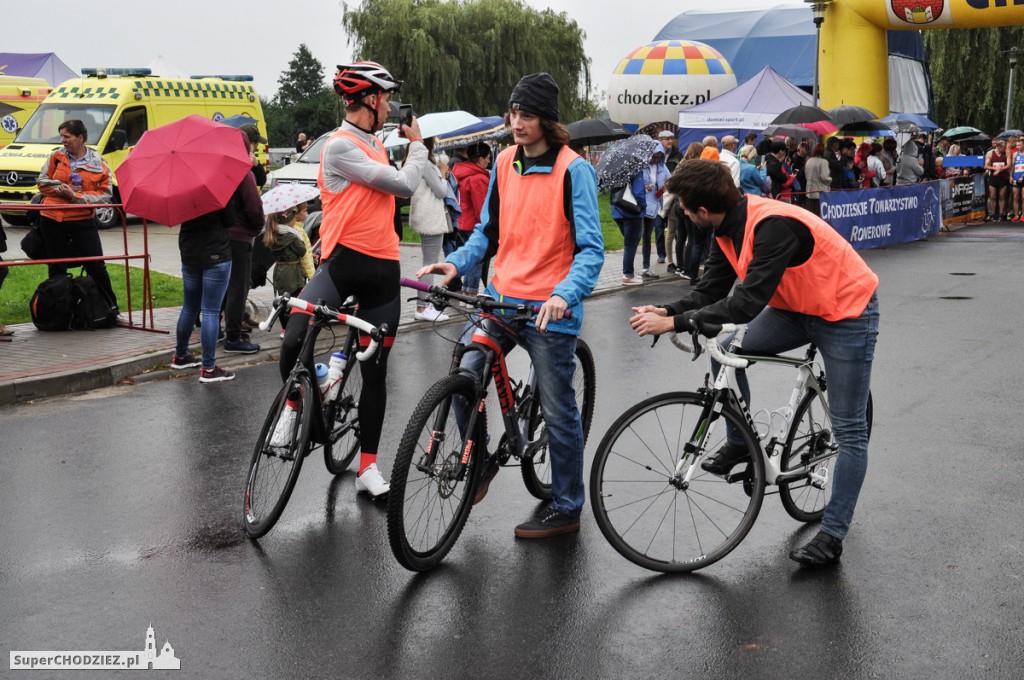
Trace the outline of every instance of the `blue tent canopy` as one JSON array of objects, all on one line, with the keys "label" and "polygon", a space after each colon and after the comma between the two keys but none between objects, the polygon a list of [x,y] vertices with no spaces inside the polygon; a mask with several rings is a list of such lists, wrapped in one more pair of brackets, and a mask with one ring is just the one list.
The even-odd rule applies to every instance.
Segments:
[{"label": "blue tent canopy", "polygon": [[[754,77],[767,65],[792,83],[811,91],[814,79],[816,35],[809,5],[802,2],[798,4],[783,4],[761,9],[718,11],[691,10],[678,15],[660,30],[653,40],[692,40],[705,43],[722,53],[732,67],[740,84]],[[931,101],[923,39],[919,31],[888,31],[889,54],[899,58],[896,66],[890,60],[890,73],[899,79],[898,86],[889,90],[892,110],[929,114]]]}]

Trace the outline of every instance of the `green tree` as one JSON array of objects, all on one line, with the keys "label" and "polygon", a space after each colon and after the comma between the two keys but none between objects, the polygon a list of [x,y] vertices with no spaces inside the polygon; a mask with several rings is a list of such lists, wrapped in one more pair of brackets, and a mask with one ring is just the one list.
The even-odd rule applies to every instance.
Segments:
[{"label": "green tree", "polygon": [[[926,31],[924,35],[925,44],[928,54],[936,123],[948,128],[960,125],[972,125],[993,135],[1003,128],[1005,120],[1009,74],[1009,61],[1005,51],[1015,46],[1024,50],[1024,27],[1015,26],[989,29],[959,29]],[[1021,92],[1024,81],[1024,52],[1014,74],[1015,81],[1011,105],[1010,127],[1024,127],[1024,96]]]},{"label": "green tree", "polygon": [[511,90],[522,76],[537,71],[549,71],[560,85],[560,109],[563,120],[570,121],[591,113],[594,105],[586,98],[590,90],[590,61],[583,49],[584,32],[566,14],[527,7],[519,0],[364,0],[358,8],[346,7],[342,22],[358,58],[379,61],[404,82],[401,100],[413,104],[419,113],[462,108],[481,116],[504,113]]},{"label": "green tree", "polygon": [[287,69],[281,73],[278,81],[279,89],[273,100],[260,99],[267,122],[270,146],[284,147],[293,145],[299,131],[315,136],[335,128],[343,118],[343,110],[332,90],[325,83],[325,68],[312,54],[304,44],[300,44]]},{"label": "green tree", "polygon": [[312,54],[304,44],[300,44],[288,66],[278,79],[278,91],[276,97],[277,102],[285,107],[295,105],[317,97],[325,88],[325,68]]}]

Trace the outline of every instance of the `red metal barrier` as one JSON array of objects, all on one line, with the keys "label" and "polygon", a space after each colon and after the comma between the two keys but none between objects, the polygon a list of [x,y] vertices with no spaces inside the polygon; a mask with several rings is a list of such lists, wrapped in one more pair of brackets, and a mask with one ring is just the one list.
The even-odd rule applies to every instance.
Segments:
[{"label": "red metal barrier", "polygon": [[[0,204],[0,212],[19,212],[49,210],[80,210],[84,207],[93,208],[116,208],[120,214],[124,247],[124,254],[112,255],[32,260],[9,260],[0,262],[0,267],[5,267],[46,264],[78,264],[86,262],[116,260],[124,262],[127,312],[128,322],[116,324],[120,327],[169,335],[169,331],[155,328],[150,272],[150,257],[148,249],[148,222],[143,219],[143,253],[131,255],[128,250],[128,238],[126,216],[122,204],[100,204],[84,206],[81,204],[49,205],[33,204]],[[141,313],[141,323],[137,325],[134,321],[132,305],[131,279],[129,269],[129,260],[142,260],[143,282]]]}]

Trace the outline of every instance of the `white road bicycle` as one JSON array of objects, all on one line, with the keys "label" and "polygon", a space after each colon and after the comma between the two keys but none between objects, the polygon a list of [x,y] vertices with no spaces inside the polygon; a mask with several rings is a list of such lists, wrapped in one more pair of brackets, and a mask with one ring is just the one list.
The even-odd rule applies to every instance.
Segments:
[{"label": "white road bicycle", "polygon": [[[708,355],[724,367],[712,382],[710,371],[697,392],[671,392],[648,398],[625,411],[607,431],[597,450],[590,477],[589,489],[596,520],[604,536],[619,553],[639,566],[659,572],[687,572],[701,569],[725,557],[743,540],[755,522],[765,494],[778,493],[787,513],[800,522],[820,521],[829,498],[838,445],[829,416],[825,371],[815,362],[816,348],[811,344],[803,357],[749,356],[725,352],[716,338],[707,338]],[[736,386],[736,372],[757,362],[793,366],[797,376],[788,404],[774,411],[761,411],[755,420]],[[726,424],[738,432],[750,454],[725,475],[706,473],[699,465],[726,443]],[[740,346],[746,327],[727,324],[718,336],[736,332],[735,346]],[[683,350],[701,354],[695,334],[692,347],[673,334],[672,341]],[[872,400],[869,393],[867,411],[869,437],[872,418]]]}]

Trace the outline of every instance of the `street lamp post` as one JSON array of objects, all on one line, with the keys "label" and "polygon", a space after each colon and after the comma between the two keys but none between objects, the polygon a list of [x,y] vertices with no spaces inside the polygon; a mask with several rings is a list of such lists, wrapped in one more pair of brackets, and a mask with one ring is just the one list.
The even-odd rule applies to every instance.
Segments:
[{"label": "street lamp post", "polygon": [[825,13],[829,4],[833,0],[803,0],[810,5],[813,15],[813,20],[816,27],[815,67],[812,98],[814,107],[819,105],[819,79],[820,57],[820,43],[821,27],[824,21]]},{"label": "street lamp post", "polygon": [[1005,118],[1004,129],[1009,131],[1010,127],[1011,104],[1012,100],[1014,83],[1014,72],[1020,50],[1015,46],[1003,52],[1009,55],[1009,80]]}]

